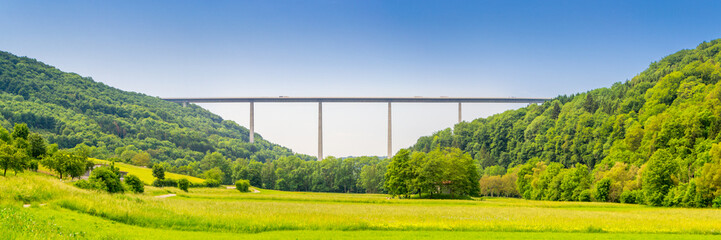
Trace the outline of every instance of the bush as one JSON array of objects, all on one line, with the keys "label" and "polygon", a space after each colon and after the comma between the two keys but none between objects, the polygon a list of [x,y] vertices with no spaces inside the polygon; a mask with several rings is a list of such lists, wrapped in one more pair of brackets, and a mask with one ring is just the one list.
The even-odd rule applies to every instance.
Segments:
[{"label": "bush", "polygon": [[620,202],[622,203],[635,204],[642,204],[644,203],[643,192],[638,190],[633,190],[635,191],[624,191],[620,196]]},{"label": "bush", "polygon": [[411,199],[447,199],[466,200],[482,200],[484,199],[480,198],[475,199],[470,196],[466,195],[455,195],[440,193],[432,194],[434,195],[427,194],[415,196],[411,196]]},{"label": "bush", "polygon": [[531,199],[532,195],[532,194],[531,190],[526,190],[523,194],[523,198],[526,199]]},{"label": "bush", "polygon": [[205,187],[211,187],[209,188],[218,187],[221,185],[221,182],[213,179],[209,179],[211,180],[207,180],[204,182]]},{"label": "bush", "polygon": [[620,198],[620,202],[623,203],[627,203],[632,204],[636,203],[635,198],[633,193],[632,195],[632,191],[625,191],[621,193]]},{"label": "bush", "polygon": [[721,208],[721,195],[719,196],[717,196],[713,201],[713,207],[716,208]]},{"label": "bush", "polygon": [[635,190],[637,191],[633,191],[635,198],[637,204],[646,204],[647,200],[643,191],[641,190]]},{"label": "bush", "polygon": [[213,180],[206,180],[206,181],[199,183],[189,183],[189,188],[203,188],[208,187],[212,188],[215,187],[219,187],[221,184],[221,182]]},{"label": "bush", "polygon": [[178,183],[177,180],[173,179],[157,179],[153,181],[152,185],[156,187],[178,187]]},{"label": "bush", "polygon": [[123,187],[119,178],[110,168],[106,167],[100,167],[93,170],[89,179],[91,183],[101,189],[110,193],[121,193],[125,190]]},{"label": "bush", "polygon": [[685,206],[684,197],[687,188],[688,188],[687,184],[683,183],[669,190],[668,194],[666,196],[663,201],[663,206],[673,207],[676,206]]},{"label": "bush", "polygon": [[249,180],[239,179],[241,180],[236,181],[235,184],[237,190],[241,192],[249,192],[250,183]]},{"label": "bush", "polygon": [[578,200],[582,202],[590,202],[591,200],[591,190],[589,189],[585,189],[579,194],[579,198]]},{"label": "bush", "polygon": [[188,188],[190,185],[190,181],[184,178],[178,181],[178,188],[186,192],[188,192]]},{"label": "bush", "polygon": [[76,181],[73,185],[79,188],[84,189],[92,190],[93,189],[99,189],[100,187],[88,181],[83,179],[83,180]]},{"label": "bush", "polygon": [[144,191],[144,184],[137,176],[133,175],[126,175],[125,178],[125,182],[130,188],[133,192],[138,193],[143,193]]}]

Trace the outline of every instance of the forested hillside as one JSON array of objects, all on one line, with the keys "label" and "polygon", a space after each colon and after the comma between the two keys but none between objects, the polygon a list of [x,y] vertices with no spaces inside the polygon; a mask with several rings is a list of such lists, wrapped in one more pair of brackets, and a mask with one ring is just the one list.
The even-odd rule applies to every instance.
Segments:
[{"label": "forested hillside", "polygon": [[141,166],[159,165],[166,170],[230,184],[239,179],[248,179],[254,186],[272,189],[302,191],[345,192],[382,192],[387,161],[376,157],[340,158],[329,157],[321,161],[308,161],[315,158],[306,155],[294,154],[288,149],[264,140],[256,135],[254,144],[248,143],[248,130],[231,121],[227,121],[195,105],[186,107],[142,94],[122,91],[73,73],[66,73],[33,59],[18,57],[6,52],[0,52],[0,134],[20,123],[26,123],[34,133],[38,133],[51,144],[57,144],[60,149],[74,148],[95,158],[125,162]]},{"label": "forested hillside", "polygon": [[[93,158],[114,159],[139,165],[149,165],[163,161],[170,170],[190,172],[194,176],[207,169],[197,163],[211,152],[217,152],[229,159],[247,159],[263,162],[283,156],[295,155],[288,149],[271,143],[256,135],[254,144],[248,143],[248,130],[232,121],[228,121],[195,105],[185,107],[142,94],[119,90],[73,73],[67,73],[30,58],[20,57],[0,51],[0,126],[11,130],[16,123],[26,123],[32,131],[40,134],[52,144],[57,144],[61,149],[74,148],[85,148]],[[313,159],[305,155],[297,155],[304,160]]]},{"label": "forested hillside", "polygon": [[696,49],[680,51],[651,64],[649,68],[630,80],[617,83],[612,86],[570,96],[560,96],[546,103],[509,111],[486,118],[457,124],[453,129],[447,129],[419,139],[412,150],[428,152],[437,147],[456,147],[473,156],[482,169],[481,189],[485,195],[514,195],[532,199],[563,200],[587,200],[639,202],[655,205],[682,206],[707,206],[721,194],[721,84],[721,40],[701,43]]}]

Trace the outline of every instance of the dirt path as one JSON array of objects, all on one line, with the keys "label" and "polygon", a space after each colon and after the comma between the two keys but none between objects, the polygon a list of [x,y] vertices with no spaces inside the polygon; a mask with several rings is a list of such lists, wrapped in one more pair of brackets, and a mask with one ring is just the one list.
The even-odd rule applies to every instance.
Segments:
[{"label": "dirt path", "polygon": [[167,194],[163,195],[155,196],[157,198],[166,198],[176,196],[176,194]]},{"label": "dirt path", "polygon": [[[32,206],[31,204],[24,204],[23,206],[24,208],[28,208]],[[42,203],[42,204],[37,205],[41,207],[46,205],[46,203]]]}]

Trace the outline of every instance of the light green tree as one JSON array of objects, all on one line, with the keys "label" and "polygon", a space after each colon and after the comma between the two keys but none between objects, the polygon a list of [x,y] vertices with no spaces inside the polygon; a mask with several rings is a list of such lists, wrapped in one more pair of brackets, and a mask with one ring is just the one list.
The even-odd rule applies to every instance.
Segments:
[{"label": "light green tree", "polygon": [[17,172],[21,172],[25,169],[28,162],[29,158],[24,151],[18,149],[14,146],[9,144],[4,143],[0,143],[0,166],[3,170],[3,176],[6,176],[8,169],[13,170],[17,176]]},{"label": "light green tree", "polygon": [[406,149],[402,149],[395,155],[394,155],[388,167],[388,171],[386,172],[385,177],[386,181],[384,186],[388,193],[395,197],[405,195],[407,198],[410,194],[411,190],[411,183],[413,179],[413,175],[411,172],[409,164],[410,156],[410,151]]},{"label": "light green tree", "polygon": [[596,201],[604,202],[608,201],[608,198],[610,190],[612,184],[612,180],[609,178],[603,178],[603,179],[597,182],[596,185],[596,190],[595,195]]},{"label": "light green tree", "polygon": [[216,167],[209,170],[205,171],[202,175],[203,178],[207,180],[212,180],[222,183],[222,180],[225,176],[225,174],[220,168]]},{"label": "light green tree", "polygon": [[24,123],[19,123],[21,124],[15,124],[13,128],[12,137],[15,139],[21,138],[22,139],[27,139],[27,138],[29,134],[29,130],[28,126]]},{"label": "light green tree", "polygon": [[677,166],[674,162],[672,156],[668,150],[664,149],[658,149],[652,156],[648,162],[646,169],[643,173],[642,178],[646,202],[650,205],[657,206],[661,206],[666,195],[675,184],[674,176],[677,170]]},{"label": "light green tree", "polygon": [[57,150],[53,154],[42,159],[41,163],[48,168],[57,172],[60,179],[62,179],[66,174],[72,178],[76,178],[81,176],[92,166],[92,162],[88,161],[86,156],[79,155],[67,150]]}]

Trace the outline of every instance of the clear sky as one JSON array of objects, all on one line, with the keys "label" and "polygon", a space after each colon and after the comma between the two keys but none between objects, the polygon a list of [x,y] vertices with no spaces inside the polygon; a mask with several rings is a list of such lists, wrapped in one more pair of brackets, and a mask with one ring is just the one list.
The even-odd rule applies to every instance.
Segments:
[{"label": "clear sky", "polygon": [[[721,1],[308,1],[0,1],[0,50],[34,58],[66,71],[78,73],[117,88],[163,97],[318,96],[358,96],[551,97],[582,92],[632,78],[652,62],[681,49],[693,48],[699,43],[721,37]],[[324,104],[324,155],[386,155],[386,104]],[[317,104],[256,104],[256,131],[265,138],[301,153],[316,155]],[[412,145],[418,137],[452,126],[457,121],[456,104],[396,104],[393,109],[394,150]],[[248,104],[202,104],[209,110],[247,127],[248,121]],[[465,104],[463,117],[466,121],[522,106],[517,104]]]}]

